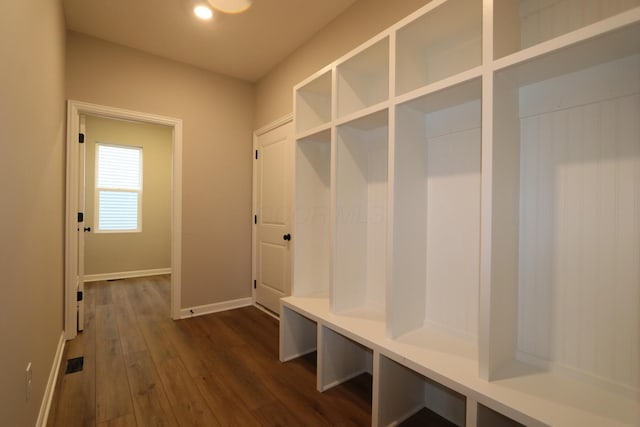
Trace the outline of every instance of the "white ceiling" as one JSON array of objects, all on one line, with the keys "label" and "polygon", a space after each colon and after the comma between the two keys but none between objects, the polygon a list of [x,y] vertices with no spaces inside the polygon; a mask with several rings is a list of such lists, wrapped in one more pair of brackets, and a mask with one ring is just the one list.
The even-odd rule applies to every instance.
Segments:
[{"label": "white ceiling", "polygon": [[352,4],[356,0],[255,0],[248,11],[235,15],[215,14],[211,21],[202,21],[195,18],[189,7],[189,0],[63,0],[67,28],[71,30],[189,64],[212,71],[250,81],[256,81]]}]

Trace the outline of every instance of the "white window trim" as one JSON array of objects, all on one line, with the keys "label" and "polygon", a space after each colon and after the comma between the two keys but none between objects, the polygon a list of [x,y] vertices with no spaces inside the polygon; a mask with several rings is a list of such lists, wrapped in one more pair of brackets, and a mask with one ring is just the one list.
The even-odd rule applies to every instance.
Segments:
[{"label": "white window trim", "polygon": [[[138,233],[142,232],[142,211],[143,185],[143,147],[139,146],[134,146],[122,144],[96,142],[95,147],[94,188],[94,233],[99,234],[111,234],[134,233]],[[140,181],[140,190],[135,190],[118,188],[104,187],[98,187],[99,160],[98,156],[99,154],[98,145],[122,148],[138,149],[140,153],[140,163],[139,167]],[[134,193],[138,194],[137,219],[137,228],[125,230],[104,230],[99,228],[99,198],[99,191],[107,191],[129,193]]]}]

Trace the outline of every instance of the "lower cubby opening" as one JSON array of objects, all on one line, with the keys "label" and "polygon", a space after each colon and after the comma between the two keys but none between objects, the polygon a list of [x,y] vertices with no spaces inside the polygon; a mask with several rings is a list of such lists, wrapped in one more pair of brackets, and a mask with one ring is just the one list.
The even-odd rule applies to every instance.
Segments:
[{"label": "lower cubby opening", "polygon": [[487,407],[481,404],[478,404],[477,411],[477,427],[519,427],[524,425],[514,420]]},{"label": "lower cubby opening", "polygon": [[462,427],[466,425],[466,397],[402,365],[387,357],[381,355],[379,365],[378,425],[382,426],[395,425],[405,422],[409,425],[414,425],[421,420],[432,419],[434,424],[421,424],[425,425],[446,426],[458,426]]},{"label": "lower cubby opening", "polygon": [[348,338],[322,325],[320,329],[318,364],[318,391],[325,391],[335,386],[346,382],[363,374],[373,375],[373,351],[359,343]]},{"label": "lower cubby opening", "polygon": [[310,319],[283,305],[281,308],[280,319],[279,337],[280,349],[280,361],[285,362],[316,351],[317,347],[317,323]]}]

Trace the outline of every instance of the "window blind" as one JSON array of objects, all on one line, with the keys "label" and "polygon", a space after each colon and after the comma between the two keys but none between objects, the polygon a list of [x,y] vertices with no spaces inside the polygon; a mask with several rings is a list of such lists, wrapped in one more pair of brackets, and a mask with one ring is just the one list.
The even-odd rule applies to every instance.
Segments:
[{"label": "window blind", "polygon": [[98,143],[96,149],[96,173],[97,231],[108,232],[123,232],[140,231],[140,212],[142,184],[142,149],[138,147],[118,146]]}]

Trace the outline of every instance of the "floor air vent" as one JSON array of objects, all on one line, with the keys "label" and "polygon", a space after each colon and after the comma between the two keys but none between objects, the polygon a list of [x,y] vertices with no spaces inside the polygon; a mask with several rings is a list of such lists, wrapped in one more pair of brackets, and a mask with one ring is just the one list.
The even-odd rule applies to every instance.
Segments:
[{"label": "floor air vent", "polygon": [[72,358],[67,360],[67,364],[65,372],[65,376],[67,374],[83,371],[83,367],[84,357],[80,357]]}]

